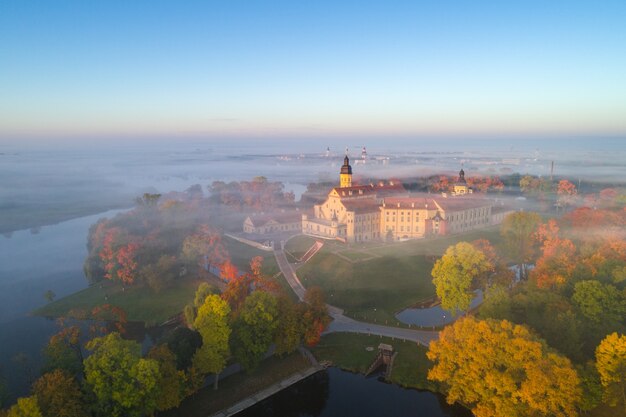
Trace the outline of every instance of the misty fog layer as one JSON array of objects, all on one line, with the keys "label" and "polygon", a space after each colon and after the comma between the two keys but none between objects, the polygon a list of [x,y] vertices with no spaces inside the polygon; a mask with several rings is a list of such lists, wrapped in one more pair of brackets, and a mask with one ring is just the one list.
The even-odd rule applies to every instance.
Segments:
[{"label": "misty fog layer", "polygon": [[131,207],[135,197],[145,192],[181,191],[197,183],[205,187],[214,181],[246,180],[260,175],[285,184],[285,191],[294,191],[297,200],[310,181],[335,181],[346,148],[355,168],[355,180],[371,178],[401,178],[439,174],[455,174],[461,166],[472,175],[504,175],[515,173],[548,176],[554,168],[554,174],[587,181],[623,182],[626,177],[626,144],[617,139],[594,138],[565,140],[433,140],[365,140],[359,143],[352,139],[308,141],[173,141],[148,144],[138,141],[106,147],[104,143],[88,146],[6,146],[0,149],[0,232],[5,234],[12,231],[36,227],[115,208]]}]

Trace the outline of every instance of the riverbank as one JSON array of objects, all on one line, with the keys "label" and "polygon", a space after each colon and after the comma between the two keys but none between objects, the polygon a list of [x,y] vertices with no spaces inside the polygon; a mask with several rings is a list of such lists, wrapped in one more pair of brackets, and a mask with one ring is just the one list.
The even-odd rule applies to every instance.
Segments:
[{"label": "riverbank", "polygon": [[162,413],[162,417],[206,417],[235,406],[239,402],[260,392],[296,374],[304,372],[312,367],[310,361],[297,352],[283,358],[272,356],[261,362],[258,368],[250,373],[240,372],[230,376],[220,381],[218,390],[214,390],[212,385],[203,388],[192,396],[184,400],[178,408]]},{"label": "riverbank", "polygon": [[351,333],[332,333],[323,336],[319,344],[311,350],[318,361],[328,361],[334,366],[353,372],[365,374],[377,354],[377,348],[380,343],[390,344],[398,354],[388,380],[401,386],[409,388],[423,389],[438,392],[439,388],[437,384],[427,379],[427,373],[432,363],[426,357],[427,348],[414,342],[391,338]]}]

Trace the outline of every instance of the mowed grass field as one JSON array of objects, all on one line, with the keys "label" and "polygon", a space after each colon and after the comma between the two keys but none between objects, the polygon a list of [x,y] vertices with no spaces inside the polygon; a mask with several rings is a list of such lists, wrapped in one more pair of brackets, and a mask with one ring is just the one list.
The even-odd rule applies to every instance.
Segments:
[{"label": "mowed grass field", "polygon": [[[306,287],[319,286],[325,290],[328,303],[344,309],[349,316],[362,320],[392,325],[399,325],[393,315],[399,311],[435,295],[431,274],[434,261],[443,254],[448,247],[461,241],[472,241],[478,239],[489,239],[495,246],[501,243],[498,226],[466,234],[390,243],[344,244],[333,241],[325,241],[324,247],[308,262],[297,270],[298,277]],[[303,235],[289,240],[286,249],[301,252],[314,243],[315,239]]]}]

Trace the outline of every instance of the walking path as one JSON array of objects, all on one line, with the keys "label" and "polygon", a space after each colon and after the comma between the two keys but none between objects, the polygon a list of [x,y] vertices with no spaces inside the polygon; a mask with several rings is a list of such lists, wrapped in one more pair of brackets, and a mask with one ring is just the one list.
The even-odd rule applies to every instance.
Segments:
[{"label": "walking path", "polygon": [[[428,347],[430,341],[438,339],[438,331],[415,330],[393,327],[357,321],[348,317],[343,314],[343,310],[334,306],[328,305],[329,313],[333,320],[323,334],[335,332],[349,332],[382,336],[413,341]],[[296,295],[302,302],[304,299],[304,294],[306,290],[295,273],[293,266],[289,263],[283,250],[276,248],[274,252],[279,268]]]},{"label": "walking path", "polygon": [[215,414],[211,417],[226,417],[234,415],[251,406],[300,381],[316,373],[322,369],[313,366],[305,370],[298,372],[283,380],[263,390],[252,395],[230,407]]},{"label": "walking path", "polygon": [[280,391],[324,369],[323,365],[320,365],[310,351],[302,347],[297,348],[301,354],[310,361],[311,367],[301,371],[299,371],[261,391],[258,392],[242,400],[230,407],[212,415],[212,417],[227,417],[238,413],[246,409]]}]

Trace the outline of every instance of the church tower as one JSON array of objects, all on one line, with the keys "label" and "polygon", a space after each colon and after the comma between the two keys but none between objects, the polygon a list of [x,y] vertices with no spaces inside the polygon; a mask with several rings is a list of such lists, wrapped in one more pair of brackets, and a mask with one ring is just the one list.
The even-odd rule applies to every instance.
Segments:
[{"label": "church tower", "polygon": [[470,193],[471,193],[471,188],[470,190],[468,186],[465,177],[465,173],[463,169],[461,169],[459,173],[459,177],[457,181],[454,185],[454,190],[453,195],[464,195]]},{"label": "church tower", "polygon": [[350,187],[352,186],[352,169],[350,165],[349,164],[349,159],[347,155],[346,155],[344,159],[344,163],[341,168],[340,175],[340,186],[341,188]]}]

